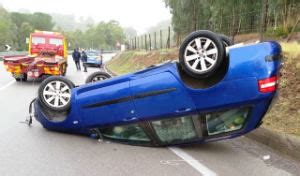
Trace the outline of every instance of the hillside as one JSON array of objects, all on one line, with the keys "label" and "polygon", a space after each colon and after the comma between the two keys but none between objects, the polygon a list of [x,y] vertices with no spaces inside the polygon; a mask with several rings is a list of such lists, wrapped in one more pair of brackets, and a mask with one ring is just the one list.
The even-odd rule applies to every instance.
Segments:
[{"label": "hillside", "polygon": [[[300,44],[295,42],[293,43],[281,43],[283,49],[284,57],[283,61],[284,65],[281,71],[281,75],[280,82],[278,98],[271,109],[269,113],[265,117],[263,126],[282,133],[292,134],[300,136],[300,67]],[[118,55],[112,60],[107,64],[108,69],[118,74],[123,74],[132,72],[146,67],[158,63],[160,63],[166,60],[178,58],[178,52],[175,48],[170,50],[158,50],[149,52],[143,51],[130,51],[124,52]]]}]

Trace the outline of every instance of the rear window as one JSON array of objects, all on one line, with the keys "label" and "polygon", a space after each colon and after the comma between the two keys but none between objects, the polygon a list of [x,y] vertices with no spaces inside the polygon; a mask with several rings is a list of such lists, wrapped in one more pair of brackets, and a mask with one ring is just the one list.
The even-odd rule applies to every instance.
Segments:
[{"label": "rear window", "polygon": [[59,46],[57,45],[63,45],[63,43],[62,39],[50,38],[49,40],[49,44],[55,45]]},{"label": "rear window", "polygon": [[249,112],[249,108],[243,108],[239,109],[234,109],[226,111],[216,113],[206,114],[205,116],[206,120],[207,130],[209,136],[224,133],[240,130],[244,125]]},{"label": "rear window", "polygon": [[99,53],[93,52],[88,52],[87,55],[91,57],[95,57],[99,56]]},{"label": "rear window", "polygon": [[36,45],[39,44],[45,44],[45,38],[41,37],[32,37],[32,44]]}]

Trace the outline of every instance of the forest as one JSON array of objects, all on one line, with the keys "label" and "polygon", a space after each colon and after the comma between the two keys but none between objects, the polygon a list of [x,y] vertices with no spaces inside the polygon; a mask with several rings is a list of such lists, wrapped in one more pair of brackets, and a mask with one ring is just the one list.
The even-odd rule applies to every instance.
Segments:
[{"label": "forest", "polygon": [[100,22],[96,24],[92,21],[88,24],[78,24],[78,28],[71,30],[70,28],[73,26],[69,26],[69,31],[63,25],[63,28],[55,23],[52,15],[44,13],[38,12],[32,13],[10,12],[0,6],[0,51],[5,50],[4,46],[7,44],[11,46],[13,50],[23,51],[27,49],[26,38],[28,38],[30,33],[36,31],[34,30],[52,31],[60,32],[64,34],[68,40],[69,48],[70,49],[77,47],[84,48],[107,49],[111,49],[115,48],[117,42],[121,43],[124,42],[126,37],[124,33],[123,29],[117,21]]},{"label": "forest", "polygon": [[299,24],[300,14],[300,0],[164,0],[166,7],[169,7],[172,17],[172,25],[178,39],[193,31],[200,29],[206,29],[232,36],[245,33],[260,33],[276,37],[285,36],[292,32],[300,30]]},{"label": "forest", "polygon": [[[171,27],[172,25],[172,39],[178,46],[184,37],[189,33],[196,30],[203,29],[211,30],[218,33],[222,33],[233,37],[239,34],[257,33],[275,38],[288,36],[290,33],[300,31],[300,0],[162,0],[172,15]],[[77,23],[74,15],[48,14],[39,12],[31,13],[13,12],[9,12],[0,5],[0,46],[3,46],[7,44],[11,45],[13,49],[23,51],[27,49],[26,38],[35,30],[55,31],[63,33],[67,37],[70,49],[77,47],[85,48],[106,49],[111,49],[115,48],[117,43],[123,43],[131,40],[137,36],[137,31],[133,27],[122,28],[118,22],[113,20],[106,22],[101,22],[95,23],[92,18],[82,19]],[[147,33],[153,33],[162,30],[163,34],[163,41],[167,40],[168,25],[170,25],[168,21],[164,21],[154,25],[148,29]],[[4,50],[4,47],[0,47],[0,51]]]}]

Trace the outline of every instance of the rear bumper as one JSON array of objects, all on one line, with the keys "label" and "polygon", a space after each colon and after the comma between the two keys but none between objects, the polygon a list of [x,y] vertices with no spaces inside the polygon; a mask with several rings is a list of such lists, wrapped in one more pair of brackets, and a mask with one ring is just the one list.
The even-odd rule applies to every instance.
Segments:
[{"label": "rear bumper", "polygon": [[91,65],[98,65],[98,66],[102,64],[100,61],[87,61],[86,64]]}]

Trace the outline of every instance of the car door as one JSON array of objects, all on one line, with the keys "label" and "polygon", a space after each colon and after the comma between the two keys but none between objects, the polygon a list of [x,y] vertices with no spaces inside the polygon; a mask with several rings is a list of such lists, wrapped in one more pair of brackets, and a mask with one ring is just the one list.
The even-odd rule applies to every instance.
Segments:
[{"label": "car door", "polygon": [[104,86],[100,84],[96,85],[92,87],[87,87],[88,89],[78,95],[78,101],[82,109],[81,113],[85,123],[88,126],[100,126],[110,124],[126,122],[135,119],[135,111],[130,90],[129,89],[129,81],[123,81],[125,82],[114,83]]},{"label": "car door", "polygon": [[176,116],[184,114],[189,113],[195,110],[195,106],[192,100],[185,90],[183,86],[171,72],[166,71],[161,73],[147,76],[141,76],[131,80],[130,83],[130,88],[132,92],[133,96],[133,100],[136,110],[139,119],[142,120],[164,116]]}]

